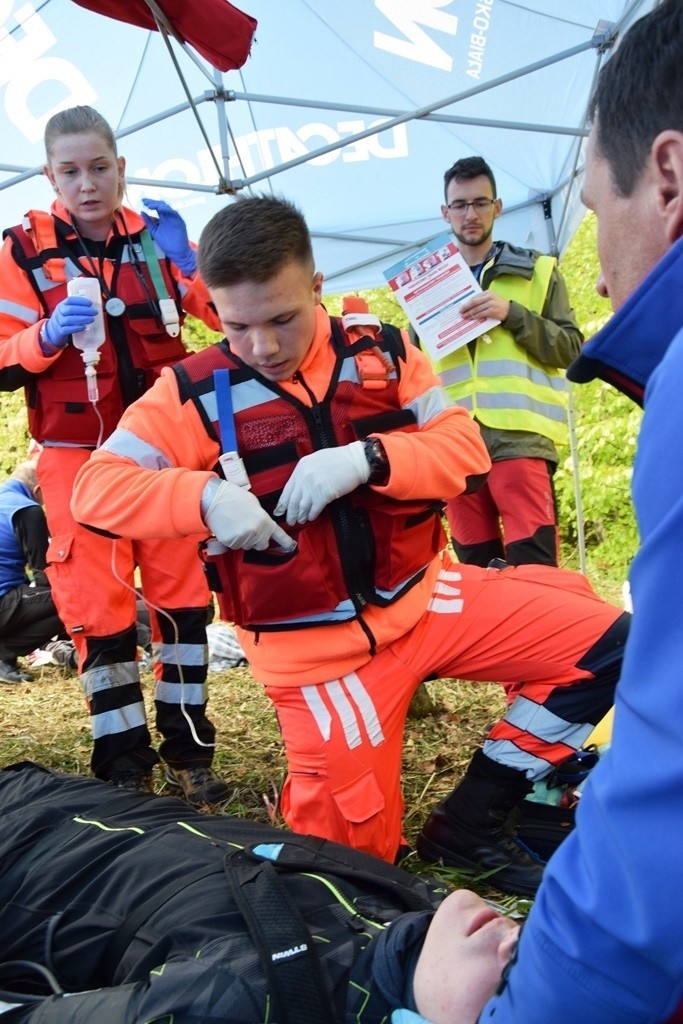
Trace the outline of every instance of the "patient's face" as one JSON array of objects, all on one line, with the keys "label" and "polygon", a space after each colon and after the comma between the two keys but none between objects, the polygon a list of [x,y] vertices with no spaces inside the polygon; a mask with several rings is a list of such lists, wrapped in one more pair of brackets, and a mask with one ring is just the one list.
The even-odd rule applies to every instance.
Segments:
[{"label": "patient's face", "polygon": [[494,993],[504,968],[510,959],[519,935],[519,925],[508,918],[501,916],[476,894],[466,889],[450,894],[438,909],[427,934],[417,965],[414,981],[414,995],[419,1012],[433,1024],[475,1024],[485,1003]]}]

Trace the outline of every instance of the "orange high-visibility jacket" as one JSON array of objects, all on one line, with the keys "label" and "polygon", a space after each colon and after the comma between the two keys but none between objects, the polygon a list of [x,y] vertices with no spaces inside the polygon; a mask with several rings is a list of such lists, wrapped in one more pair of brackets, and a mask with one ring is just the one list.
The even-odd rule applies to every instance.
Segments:
[{"label": "orange high-visibility jacket", "polygon": [[[397,600],[416,584],[447,541],[441,523],[442,504],[436,500],[398,501],[371,487],[361,487],[328,505],[314,521],[286,528],[298,542],[295,552],[228,550],[207,558],[223,619],[257,631],[312,627],[356,619],[368,603],[385,606]],[[401,406],[399,391],[400,358],[405,359],[405,346],[398,330],[385,325],[379,340],[369,336],[355,343],[336,318],[331,321],[337,364],[333,372],[334,390],[311,415],[310,404],[304,404],[233,357],[226,343],[212,346],[175,367],[182,399],[193,401],[200,415],[215,417],[207,422],[209,435],[220,440],[222,428],[233,446],[235,437],[253,492],[270,515],[298,461],[316,450],[341,446],[389,431],[417,431],[418,411]],[[218,412],[227,388],[231,393],[229,423],[223,423]],[[374,351],[380,340],[384,350],[384,364]],[[376,359],[375,372],[369,371],[368,358]]]},{"label": "orange high-visibility jacket", "polygon": [[[77,478],[71,506],[77,521],[127,537],[175,537],[206,532],[200,513],[201,496],[220,454],[219,442],[208,435],[206,423],[193,402],[180,399],[176,373],[166,368],[152,389],[125,412],[116,433],[90,459]],[[477,426],[467,412],[451,404],[426,359],[405,337],[405,359],[400,360],[398,404],[415,412],[417,430],[381,433],[390,468],[389,480],[376,491],[389,498],[408,502],[450,498],[466,490],[474,478],[487,474],[491,464]],[[421,581],[387,608],[369,604],[355,620],[305,629],[305,636],[298,630],[254,634],[240,629],[240,637],[255,677],[267,685],[300,685],[341,676],[362,666],[374,652],[408,631],[424,612],[439,565],[436,555]],[[280,383],[283,390],[308,408],[326,397],[337,362],[328,314],[318,306],[313,341],[295,377]],[[297,587],[295,569],[288,587]],[[337,558],[336,550],[326,556]]]}]

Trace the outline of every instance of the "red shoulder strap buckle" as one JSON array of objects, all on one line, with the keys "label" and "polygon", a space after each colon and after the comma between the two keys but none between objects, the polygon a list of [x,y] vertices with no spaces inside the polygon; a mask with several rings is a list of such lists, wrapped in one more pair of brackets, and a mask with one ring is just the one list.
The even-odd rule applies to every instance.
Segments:
[{"label": "red shoulder strap buckle", "polygon": [[[27,238],[34,247],[35,253],[39,254],[46,250],[56,250],[58,246],[54,220],[51,214],[44,211],[31,210],[23,217],[22,226]],[[64,257],[53,257],[43,261],[42,268],[46,277],[56,283],[66,283],[65,261]]]},{"label": "red shoulder strap buckle", "polygon": [[[381,331],[381,322],[377,317],[369,312],[367,302],[361,296],[345,296],[342,305],[342,325],[346,333],[353,342],[369,336],[376,339]],[[391,359],[382,352],[377,344],[371,348],[356,354],[355,359],[362,386],[368,389],[379,390],[385,388],[394,369]]]}]

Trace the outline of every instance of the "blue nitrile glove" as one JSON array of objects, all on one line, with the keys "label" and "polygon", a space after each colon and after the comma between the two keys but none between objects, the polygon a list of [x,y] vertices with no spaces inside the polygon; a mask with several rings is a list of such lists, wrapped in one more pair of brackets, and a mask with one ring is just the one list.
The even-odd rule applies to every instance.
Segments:
[{"label": "blue nitrile glove", "polygon": [[219,481],[214,479],[207,483],[202,494],[201,505],[203,520],[213,535],[227,548],[235,550],[266,550],[272,542],[286,552],[293,551],[297,546],[295,541],[271,518],[251,491],[225,480]]},{"label": "blue nitrile glove", "polygon": [[[95,320],[97,310],[89,298],[81,295],[70,295],[61,301],[56,307],[51,316],[42,328],[42,334],[46,342],[55,350],[63,349],[70,340],[71,334],[82,331]],[[41,338],[41,348],[46,355],[55,354],[46,350],[43,346]]]},{"label": "blue nitrile glove", "polygon": [[141,210],[141,215],[153,239],[163,251],[165,255],[174,262],[185,276],[189,276],[196,270],[197,260],[195,251],[191,248],[185,223],[181,215],[163,200],[155,200],[147,198],[142,198],[142,203],[159,215],[155,218]]},{"label": "blue nitrile glove", "polygon": [[391,1016],[391,1024],[431,1024],[427,1020],[418,1013],[402,1008],[394,1011]]},{"label": "blue nitrile glove", "polygon": [[356,489],[370,478],[370,468],[362,441],[356,441],[344,446],[316,451],[301,458],[284,488],[274,512],[276,516],[285,515],[288,525],[300,524],[315,520],[330,502]]}]

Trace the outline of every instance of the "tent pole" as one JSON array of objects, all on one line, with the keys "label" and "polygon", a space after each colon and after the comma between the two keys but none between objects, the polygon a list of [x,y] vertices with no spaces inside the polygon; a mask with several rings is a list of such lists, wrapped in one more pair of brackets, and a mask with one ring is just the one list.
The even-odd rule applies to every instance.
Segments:
[{"label": "tent pole", "polygon": [[225,93],[222,73],[216,69],[214,73],[215,96],[218,132],[223,170],[220,180],[227,186],[225,191],[232,191],[229,186],[230,179],[228,137],[228,121],[226,109]]},{"label": "tent pole", "polygon": [[[585,535],[585,522],[583,514],[578,446],[576,435],[576,413],[571,386],[567,383],[568,402],[567,415],[572,468],[580,571],[586,576],[587,567]],[[605,53],[613,44],[615,37],[614,26],[601,23],[596,29],[595,38],[601,37],[602,42],[597,48],[597,57],[589,94],[589,103],[596,86],[602,60]],[[554,240],[556,251],[558,251],[558,240],[563,232],[569,208],[572,191],[576,186],[576,177],[582,142],[577,140],[572,170],[566,192],[559,224]],[[583,121],[584,128],[588,126],[588,106]]]},{"label": "tent pole", "polygon": [[[204,64],[198,57],[190,47],[188,47],[170,20],[164,13],[158,5],[155,0],[144,0],[157,25],[157,28],[161,35],[167,40],[169,36],[173,37],[178,45],[204,76],[210,79],[210,74]],[[176,65],[182,83],[187,94],[187,89],[182,74]]]},{"label": "tent pole", "polygon": [[[415,112],[392,108],[372,107],[335,101],[307,99],[229,90],[228,95],[231,101],[255,102],[306,109],[324,110],[391,118],[416,118]],[[497,128],[568,136],[585,134],[584,129],[568,126],[506,120],[478,118],[433,112],[419,115],[419,120],[468,126]]]},{"label": "tent pole", "polygon": [[[606,33],[609,43],[605,42],[597,47],[597,57],[590,89],[588,93],[589,105],[595,89],[603,56],[614,40],[615,27],[611,25],[606,27],[601,22],[596,31],[596,37],[602,28],[602,39]],[[578,140],[576,146],[574,160],[560,220],[556,234],[557,240],[561,239],[569,207],[569,203],[572,192],[576,184],[577,169],[581,151],[582,142]],[[588,135],[588,104],[582,122],[584,134]]]},{"label": "tent pole", "polygon": [[348,136],[338,142],[323,146],[311,152],[254,175],[245,180],[232,183],[239,189],[254,184],[263,179],[290,169],[369,137],[376,135],[412,120],[423,118],[427,115],[458,102],[491,90],[536,71],[561,62],[595,47],[596,41],[595,36],[590,40],[506,74],[494,78],[489,81],[425,106],[390,119],[382,124]]},{"label": "tent pole", "polygon": [[585,526],[583,514],[577,443],[576,434],[575,408],[573,400],[573,393],[570,383],[566,380],[568,400],[567,418],[570,450],[571,454],[577,524],[577,536],[579,555],[579,564],[580,570],[585,576],[587,571],[585,536]]}]

